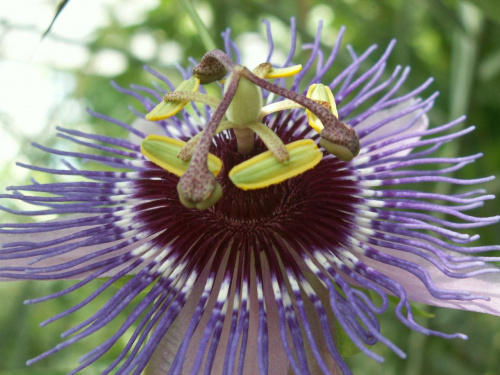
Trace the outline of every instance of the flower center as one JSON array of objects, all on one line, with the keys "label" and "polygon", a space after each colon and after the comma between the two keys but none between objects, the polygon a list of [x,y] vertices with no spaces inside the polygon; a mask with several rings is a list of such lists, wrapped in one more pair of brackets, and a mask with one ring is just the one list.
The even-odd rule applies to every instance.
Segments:
[{"label": "flower center", "polygon": [[219,180],[224,191],[224,195],[214,210],[214,214],[221,219],[227,221],[227,225],[235,225],[242,224],[251,227],[275,220],[280,213],[287,205],[285,197],[290,197],[291,191],[291,185],[287,183],[272,185],[262,189],[254,190],[243,190],[234,185],[230,179],[229,173],[233,167],[249,159],[249,156],[265,151],[265,146],[260,142],[256,142],[252,155],[244,155],[237,152],[234,140],[232,144],[222,148],[221,159],[224,160],[224,167],[219,177]]},{"label": "flower center", "polygon": [[[229,57],[220,50],[213,50],[206,54],[200,63],[193,70],[193,77],[185,81],[173,92],[165,94],[164,101],[157,105],[145,118],[152,120],[165,119],[177,113],[190,101],[196,101],[216,108],[203,131],[184,144],[166,137],[154,136],[147,137],[142,143],[141,150],[146,157],[156,164],[179,176],[178,193],[180,201],[188,208],[206,209],[214,205],[221,197],[224,190],[216,177],[222,162],[209,152],[214,136],[225,130],[234,129],[239,153],[250,154],[254,149],[254,133],[258,136],[268,150],[244,162],[234,166],[228,175],[233,185],[244,190],[263,189],[297,176],[314,167],[321,161],[322,153],[313,140],[299,140],[286,145],[272,130],[262,123],[263,118],[273,112],[296,108],[306,108],[310,125],[320,133],[322,147],[342,160],[349,161],[359,153],[359,140],[353,129],[337,119],[335,100],[329,88],[320,84],[311,86],[306,96],[269,82],[264,79],[279,78],[296,74],[302,66],[275,69],[270,63],[262,63],[252,72],[245,67],[233,64]],[[198,92],[198,85],[214,82],[224,77],[227,72],[222,101]],[[261,87],[287,99],[263,107]]]}]

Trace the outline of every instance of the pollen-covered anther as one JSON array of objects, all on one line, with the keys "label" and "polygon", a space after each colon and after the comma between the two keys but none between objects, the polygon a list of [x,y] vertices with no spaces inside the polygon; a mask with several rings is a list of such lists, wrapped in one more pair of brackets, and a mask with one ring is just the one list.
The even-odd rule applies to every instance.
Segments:
[{"label": "pollen-covered anther", "polygon": [[178,113],[192,98],[183,95],[184,92],[188,93],[191,92],[193,93],[198,91],[200,81],[197,77],[192,77],[184,81],[172,92],[164,94],[168,100],[163,100],[152,110],[145,116],[146,120],[155,121],[166,119]]},{"label": "pollen-covered anther", "polygon": [[265,78],[268,73],[269,72],[273,69],[272,64],[268,62],[266,62],[258,65],[257,67],[253,69],[252,73],[256,75],[261,78]]},{"label": "pollen-covered anther", "polygon": [[284,78],[292,76],[298,74],[302,69],[302,64],[292,66],[283,68],[276,68],[274,67],[268,71],[264,78],[269,79]]},{"label": "pollen-covered anther", "polygon": [[216,107],[220,104],[220,100],[212,96],[195,91],[175,91],[169,92],[164,95],[163,100],[165,102],[179,102],[183,101],[184,102],[194,101],[200,103],[208,105],[213,108],[218,108]]},{"label": "pollen-covered anther", "polygon": [[[181,150],[185,148],[186,142],[164,136],[150,135],[141,142],[141,153],[152,162],[158,166],[180,177],[188,170],[189,162],[181,159],[177,156]],[[208,154],[207,165],[209,170],[216,175],[219,173],[222,167],[222,162],[219,158],[212,154]]]},{"label": "pollen-covered anther", "polygon": [[317,103],[330,110],[332,109],[332,107],[330,103],[326,101],[319,100],[315,100]]},{"label": "pollen-covered anther", "polygon": [[251,72],[260,78],[267,79],[272,79],[289,77],[298,74],[302,69],[302,65],[298,64],[293,66],[283,68],[279,68],[273,67],[271,63],[265,62],[267,63],[261,63]]},{"label": "pollen-covered anther", "polygon": [[[329,87],[322,84],[314,84],[309,87],[307,92],[306,97],[316,102],[322,106],[330,111],[334,116],[338,118],[338,114],[335,100],[333,95]],[[315,113],[314,113],[307,108],[306,113],[308,118],[309,124],[312,127],[319,133],[324,129],[324,125],[318,118]]]},{"label": "pollen-covered anther", "polygon": [[274,184],[280,183],[286,180],[299,175],[310,169],[314,168],[322,159],[322,153],[313,140],[307,139],[291,142],[286,147],[289,157],[288,163],[283,163],[278,161],[271,151],[267,151],[256,156],[234,167],[229,173],[229,177],[235,186],[243,190],[251,190],[264,188]]},{"label": "pollen-covered anther", "polygon": [[309,87],[306,96],[326,109],[335,117],[329,116],[332,121],[325,126],[315,113],[308,109],[306,109],[309,125],[315,129],[321,136],[320,144],[328,152],[336,156],[343,161],[349,161],[359,154],[360,148],[359,139],[354,129],[339,120],[336,104],[333,94],[330,88],[322,84],[314,84]]}]

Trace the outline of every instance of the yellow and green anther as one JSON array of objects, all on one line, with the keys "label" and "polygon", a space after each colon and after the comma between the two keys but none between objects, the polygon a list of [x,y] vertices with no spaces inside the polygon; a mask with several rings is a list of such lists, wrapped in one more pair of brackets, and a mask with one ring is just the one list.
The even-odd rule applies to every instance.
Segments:
[{"label": "yellow and green anther", "polygon": [[[163,100],[151,111],[145,116],[146,120],[155,121],[162,120],[173,116],[179,112],[190,100],[182,99],[180,98],[179,100],[171,101],[167,101]],[[183,81],[173,92],[165,94],[168,95],[177,92],[197,92],[200,82],[199,78],[192,77],[187,80]]]},{"label": "yellow and green anther", "polygon": [[284,78],[289,77],[295,75],[301,71],[302,69],[302,65],[298,64],[293,66],[282,68],[278,68],[272,67],[263,78],[268,79]]},{"label": "yellow and green anther", "polygon": [[[338,114],[334,97],[329,87],[322,84],[314,84],[309,87],[306,97],[315,101],[329,110],[334,116],[338,118]],[[308,118],[309,124],[312,127],[319,133],[324,129],[324,125],[312,111],[306,109],[306,113]]]},{"label": "yellow and green anther", "polygon": [[[180,177],[186,172],[190,163],[189,161],[184,161],[177,156],[180,151],[186,144],[186,142],[164,136],[154,135],[149,135],[141,142],[141,153],[145,156],[152,162],[158,166]],[[222,168],[222,162],[219,158],[212,154],[208,154],[208,169],[216,175],[219,173]]]},{"label": "yellow and green anther", "polygon": [[265,188],[271,185],[280,183],[286,180],[299,175],[310,169],[314,168],[321,160],[323,155],[313,140],[307,139],[291,142],[286,147],[289,155],[289,159],[287,163],[282,163],[277,160],[270,151],[264,152],[234,167],[229,173],[229,177],[235,186],[243,190],[251,190]]}]

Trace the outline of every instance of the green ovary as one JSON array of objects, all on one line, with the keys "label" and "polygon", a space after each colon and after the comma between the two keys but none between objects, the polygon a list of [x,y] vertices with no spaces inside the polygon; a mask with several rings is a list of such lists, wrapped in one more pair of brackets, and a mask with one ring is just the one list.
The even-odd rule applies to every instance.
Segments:
[{"label": "green ovary", "polygon": [[[249,81],[246,78],[242,77],[239,82],[236,92],[226,112],[226,117],[237,127],[255,122],[258,118],[263,105],[262,93],[260,88]],[[227,88],[231,81],[232,76],[229,76],[225,87]]]}]

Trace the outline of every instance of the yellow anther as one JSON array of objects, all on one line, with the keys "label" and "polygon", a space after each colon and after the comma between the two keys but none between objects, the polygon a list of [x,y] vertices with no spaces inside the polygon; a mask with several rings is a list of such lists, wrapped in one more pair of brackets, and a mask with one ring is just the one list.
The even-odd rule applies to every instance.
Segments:
[{"label": "yellow anther", "polygon": [[[177,156],[179,152],[186,144],[186,142],[164,136],[154,135],[149,135],[141,142],[141,153],[145,156],[152,162],[162,168],[180,177],[185,173],[188,168],[190,162],[181,160]],[[222,167],[222,162],[219,158],[212,154],[208,154],[208,167],[210,171],[216,175],[219,173]]]},{"label": "yellow anther", "polygon": [[[168,101],[162,100],[151,112],[146,115],[145,119],[152,121],[156,121],[168,118],[178,113],[190,100],[186,100],[178,99],[180,100]],[[175,99],[175,92],[197,92],[200,82],[198,78],[194,77],[190,77],[189,79],[182,82],[175,90],[171,92],[166,94],[166,96],[170,96]]]},{"label": "yellow anther", "polygon": [[[314,84],[309,87],[307,94],[307,98],[311,99],[317,102],[325,107],[330,110],[333,115],[338,118],[338,114],[335,100],[333,95],[329,87],[321,84]],[[324,126],[314,113],[306,109],[306,113],[308,118],[309,124],[312,127],[319,133],[323,130]]]},{"label": "yellow anther", "polygon": [[266,79],[283,78],[292,76],[298,73],[302,70],[302,65],[298,64],[300,65],[289,66],[291,67],[279,68],[275,68],[273,67],[265,76]]},{"label": "yellow anther", "polygon": [[229,177],[234,184],[239,188],[243,190],[249,190],[265,188],[271,185],[280,183],[286,180],[299,175],[308,170],[316,166],[322,159],[322,153],[313,140],[308,139],[304,139],[285,145],[290,157],[288,163],[279,163],[270,151],[264,152],[234,167],[229,173]]}]

